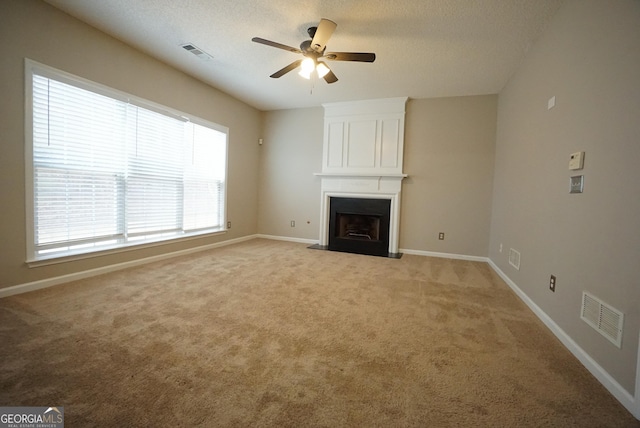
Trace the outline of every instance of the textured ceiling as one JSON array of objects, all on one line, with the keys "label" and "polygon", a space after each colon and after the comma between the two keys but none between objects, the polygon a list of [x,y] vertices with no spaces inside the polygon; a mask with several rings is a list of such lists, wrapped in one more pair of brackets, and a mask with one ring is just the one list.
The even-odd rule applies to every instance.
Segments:
[{"label": "textured ceiling", "polygon": [[[564,0],[310,0],[306,1],[286,0],[44,0],[52,5],[134,47],[262,110],[308,107],[330,102],[402,96],[424,98],[498,93],[514,72],[531,45],[541,33]],[[375,63],[327,62],[340,81],[330,85],[314,76],[310,81],[299,76],[295,70],[278,79],[271,79],[269,75],[299,58],[297,54],[251,42],[252,37],[260,37],[295,47],[308,38],[306,28],[317,25],[320,18],[332,19],[338,25],[327,45],[327,51],[375,52],[377,56]],[[204,61],[181,48],[184,43],[192,43],[212,56],[212,60]]]}]

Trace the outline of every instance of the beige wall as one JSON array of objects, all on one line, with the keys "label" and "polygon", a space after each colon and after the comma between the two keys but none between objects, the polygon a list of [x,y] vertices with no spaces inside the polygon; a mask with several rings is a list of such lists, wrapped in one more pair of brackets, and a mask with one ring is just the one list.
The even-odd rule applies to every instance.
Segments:
[{"label": "beige wall", "polygon": [[[404,173],[410,176],[403,181],[400,236],[400,247],[403,249],[486,257],[488,251],[497,109],[497,95],[410,100],[407,106],[405,129]],[[439,232],[445,232],[445,240],[438,240]]]},{"label": "beige wall", "polygon": [[[321,171],[322,157],[324,111],[322,107],[264,112],[263,137],[263,144],[260,148],[260,182],[258,224],[258,229],[261,234],[284,237],[299,238],[317,241],[319,233],[320,197],[320,179],[312,174]],[[296,227],[292,228],[290,224],[291,220],[295,221]]]},{"label": "beige wall", "polygon": [[[259,111],[174,69],[135,50],[40,1],[30,0],[0,1],[0,95],[0,204],[3,208],[0,215],[0,288],[29,282],[192,247],[253,234],[257,232],[257,216],[258,148],[256,143],[261,127],[261,116]],[[227,234],[74,262],[29,269],[24,263],[26,253],[24,141],[24,61],[25,57],[82,77],[223,125],[230,128],[228,194],[228,216],[233,228]]]},{"label": "beige wall", "polygon": [[[488,250],[497,101],[497,95],[484,96],[410,100],[407,104],[405,132],[404,172],[410,175],[403,183],[400,234],[400,247],[408,250],[440,252],[486,257]],[[322,107],[316,108],[265,112],[264,117],[264,144],[261,149],[259,232],[264,234],[318,240],[320,208],[320,179],[312,174],[321,171],[324,111]],[[445,241],[438,241],[439,231],[445,232]],[[296,228],[290,228],[290,220],[296,220]]]},{"label": "beige wall", "polygon": [[[640,173],[640,2],[633,0],[572,0],[562,8],[499,97],[494,194],[490,257],[520,288],[629,393],[634,394],[640,318]],[[581,295],[584,289],[625,313],[622,350],[616,347],[580,319]],[[584,170],[577,172],[568,171],[569,154],[585,150]],[[570,175],[585,175],[584,194],[569,195]],[[509,266],[507,251],[511,246],[521,252],[521,269],[517,271]],[[557,276],[556,292],[552,293],[548,286],[551,273]],[[548,111],[547,100],[556,95],[556,106]],[[500,242],[506,250],[499,252]]]}]

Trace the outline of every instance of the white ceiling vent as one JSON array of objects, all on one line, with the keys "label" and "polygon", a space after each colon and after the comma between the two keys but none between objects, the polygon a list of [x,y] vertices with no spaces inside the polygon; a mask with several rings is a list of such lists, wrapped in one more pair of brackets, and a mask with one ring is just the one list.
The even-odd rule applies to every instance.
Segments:
[{"label": "white ceiling vent", "polygon": [[207,61],[211,60],[214,58],[213,57],[205,52],[201,49],[192,44],[184,44],[183,43],[182,48],[192,53],[197,56],[201,59]]},{"label": "white ceiling vent", "polygon": [[591,326],[613,343],[619,348],[621,348],[623,325],[623,313],[616,309],[608,305],[589,293],[583,292],[582,306],[581,311],[581,319]]},{"label": "white ceiling vent", "polygon": [[520,266],[520,253],[516,250],[512,248],[511,248],[509,252],[509,262],[515,269],[519,270]]}]

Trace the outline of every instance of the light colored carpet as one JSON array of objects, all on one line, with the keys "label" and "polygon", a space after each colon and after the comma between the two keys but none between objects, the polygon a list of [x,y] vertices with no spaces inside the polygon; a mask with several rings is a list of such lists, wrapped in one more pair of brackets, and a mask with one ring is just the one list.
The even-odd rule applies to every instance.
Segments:
[{"label": "light colored carpet", "polygon": [[485,263],[406,255],[400,260],[308,249],[302,244],[264,240],[251,241],[0,300],[0,405],[64,406],[67,426],[147,426],[302,426],[559,427],[639,427],[639,423],[591,376]]}]

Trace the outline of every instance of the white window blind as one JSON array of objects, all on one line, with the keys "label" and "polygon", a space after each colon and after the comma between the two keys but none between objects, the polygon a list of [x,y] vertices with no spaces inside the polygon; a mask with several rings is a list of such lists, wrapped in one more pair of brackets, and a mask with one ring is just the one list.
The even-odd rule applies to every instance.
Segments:
[{"label": "white window blind", "polygon": [[32,260],[63,256],[224,230],[225,221],[226,161],[227,136],[226,129],[215,125],[207,126],[187,120],[180,114],[161,114],[155,104],[146,109],[143,102],[130,103],[116,90],[110,97],[109,90],[97,85],[95,91],[85,80],[74,86],[73,79],[61,72],[59,77],[48,67],[41,74],[38,67],[30,67],[29,72],[31,99],[32,150],[28,150],[27,166],[29,190],[32,194],[32,223],[28,258]]}]

